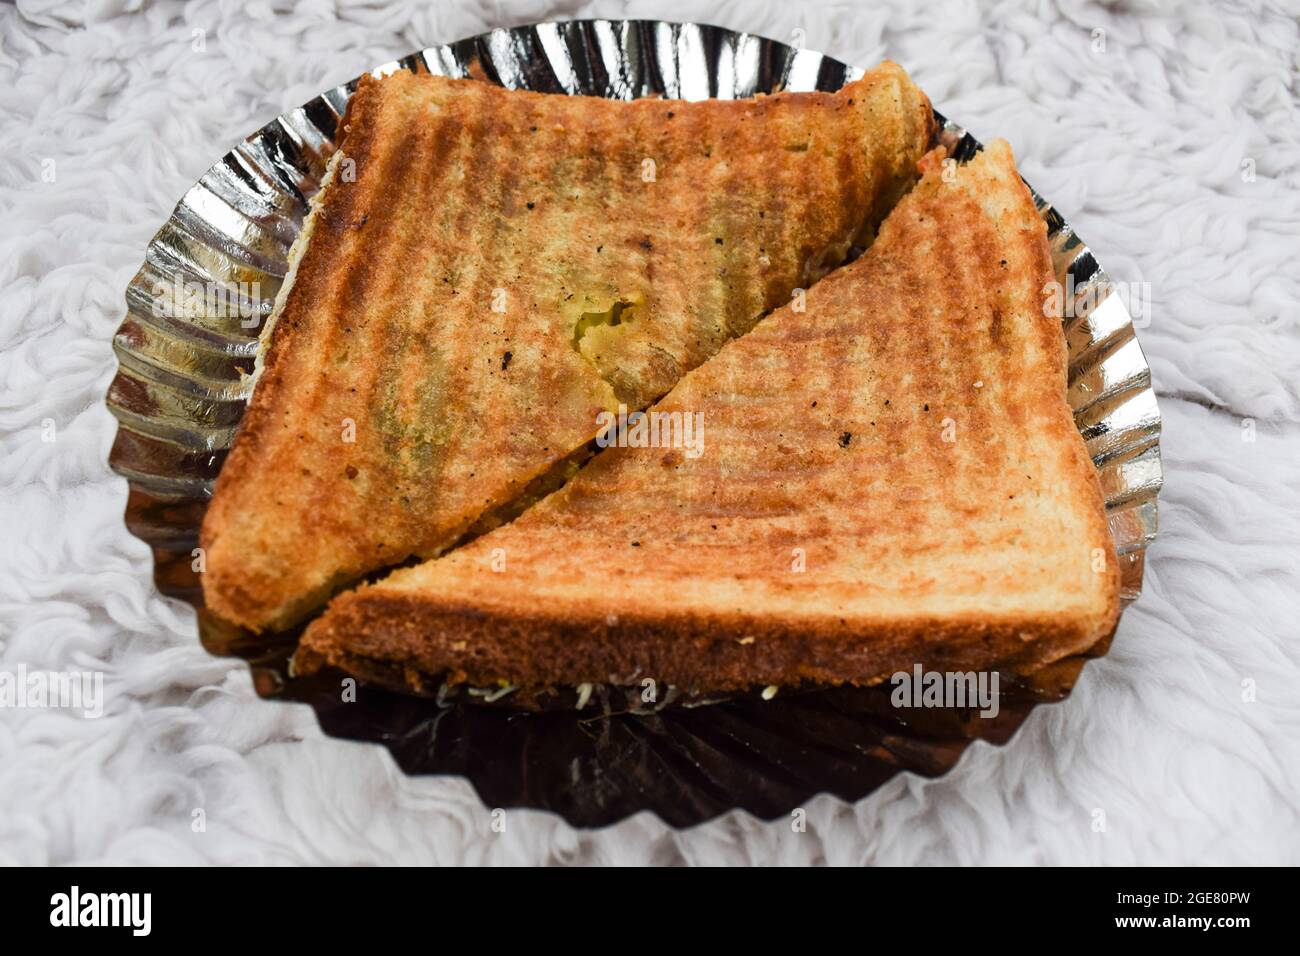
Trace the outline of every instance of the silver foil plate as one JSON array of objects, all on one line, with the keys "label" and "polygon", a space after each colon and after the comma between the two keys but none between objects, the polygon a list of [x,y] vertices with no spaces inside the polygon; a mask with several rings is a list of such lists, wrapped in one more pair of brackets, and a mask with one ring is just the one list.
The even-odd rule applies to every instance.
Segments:
[{"label": "silver foil plate", "polygon": [[[250,395],[261,330],[288,268],[287,256],[334,149],[342,115],[359,79],[327,91],[251,134],[191,186],[147,248],[144,263],[126,290],[127,314],[114,339],[119,368],[106,402],[120,424],[109,463],[130,485],[126,518],[129,529],[153,549],[156,582],[163,592],[202,607],[201,589],[194,568],[200,521]],[[658,95],[692,100],[732,99],[779,91],[833,91],[864,73],[823,54],[700,23],[584,20],[497,30],[377,66],[374,76],[401,70],[470,77],[508,87],[629,100]],[[1123,300],[1084,242],[1045,198],[1033,193],[1048,232],[1057,281],[1070,292],[1062,327],[1069,354],[1068,397],[1082,438],[1097,468],[1122,572],[1122,595],[1127,604],[1142,589],[1144,555],[1157,530],[1160,419],[1148,367]],[[236,654],[249,660],[261,695],[312,702],[327,733],[385,742],[408,771],[466,773],[481,791],[495,786],[472,767],[477,764],[466,742],[480,739],[471,716],[457,732],[447,728],[421,752],[396,745],[382,715],[401,711],[402,727],[420,726],[421,712],[402,704],[366,716],[341,717],[335,685],[324,700],[288,674],[286,642],[271,646],[229,630],[200,613],[201,638],[213,652]],[[716,767],[709,785],[716,799],[656,800],[643,778],[631,775],[625,789],[608,789],[618,757],[606,749],[595,763],[587,792],[582,775],[565,785],[578,791],[560,798],[534,773],[531,784],[503,780],[497,805],[551,806],[575,823],[591,825],[646,806],[684,824],[737,805],[765,814],[788,799],[771,794],[750,806],[742,796],[719,787]],[[942,773],[965,746],[915,749],[911,761],[893,755],[857,776],[856,785],[809,782],[810,793],[825,788],[855,799],[901,768]],[[940,116],[940,139],[960,161],[969,158],[981,146],[961,126]],[[1058,699],[1068,693],[1073,677],[1060,667],[1024,700]],[[954,739],[1006,739],[988,727],[961,730]],[[667,738],[642,743],[642,755],[681,749]],[[727,704],[695,710],[723,721]],[[447,733],[461,733],[450,749],[461,756],[450,759],[444,746]],[[765,723],[779,710],[766,701]],[[572,756],[562,748],[553,757],[562,761]]]}]

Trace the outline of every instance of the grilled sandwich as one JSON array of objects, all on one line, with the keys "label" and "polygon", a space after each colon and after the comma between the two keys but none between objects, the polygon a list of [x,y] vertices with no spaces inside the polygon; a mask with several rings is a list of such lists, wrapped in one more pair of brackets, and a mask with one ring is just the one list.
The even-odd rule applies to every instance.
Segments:
[{"label": "grilled sandwich", "polygon": [[269,323],[265,363],[203,525],[205,603],[220,617],[254,630],[285,628],[348,583],[414,556],[429,558],[507,518],[568,477],[599,430],[601,413],[644,407],[766,313],[796,296],[874,235],[880,220],[915,179],[915,166],[934,133],[931,105],[897,65],[887,63],[836,93],[781,94],[731,102],[617,101],[508,91],[485,83],[399,73],[383,80],[366,77],[348,105],[340,148],[291,257],[292,267]]},{"label": "grilled sandwich", "polygon": [[[338,597],[306,632],[295,661],[306,672],[328,664],[425,693],[442,681],[529,688],[600,682],[633,686],[647,679],[697,693],[804,684],[871,684],[920,663],[932,669],[1033,668],[1090,647],[1109,634],[1117,621],[1119,577],[1099,483],[1066,401],[1066,352],[1060,325],[1043,306],[1052,275],[1045,227],[1004,143],[999,141],[967,165],[945,167],[939,150],[925,157],[923,179],[889,216],[869,252],[808,290],[804,311],[788,304],[689,374],[655,407],[660,444],[631,439],[635,422],[562,488],[519,518],[446,555]],[[674,444],[689,418],[701,440]]]}]

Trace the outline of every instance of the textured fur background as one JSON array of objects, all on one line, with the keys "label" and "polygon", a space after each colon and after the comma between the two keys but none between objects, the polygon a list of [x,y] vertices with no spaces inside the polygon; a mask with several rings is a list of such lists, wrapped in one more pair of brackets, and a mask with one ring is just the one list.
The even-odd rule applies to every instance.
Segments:
[{"label": "textured fur background", "polygon": [[[1300,130],[1297,3],[1114,3],[843,2],[475,3],[276,3],[23,0],[0,6],[0,666],[104,670],[107,714],[96,722],[56,711],[0,709],[0,863],[752,862],[913,863],[1300,863],[1300,238]],[[601,833],[576,833],[549,815],[511,810],[504,835],[462,780],[407,780],[378,748],[325,739],[308,710],[258,701],[242,664],[210,658],[197,646],[191,613],[154,593],[147,550],[122,525],[126,485],[105,468],[115,426],[101,401],[115,364],[109,342],[123,314],[122,293],[152,235],[185,189],[244,134],[326,88],[394,56],[498,26],[553,18],[630,16],[704,20],[789,40],[801,29],[808,46],[866,66],[887,54],[904,64],[940,107],[985,139],[1004,134],[1014,145],[1027,178],[1065,212],[1116,279],[1150,282],[1154,319],[1140,336],[1155,373],[1165,424],[1161,536],[1150,556],[1144,598],[1126,613],[1110,656],[1089,666],[1068,703],[1041,709],[1005,749],[976,746],[944,780],[898,779],[855,807],[822,797],[809,804],[807,833],[735,816],[680,834],[643,815]],[[206,811],[206,832],[191,831],[193,809]],[[1106,832],[1093,832],[1094,810],[1105,810]],[[204,30],[205,52],[193,52],[194,30]]]}]

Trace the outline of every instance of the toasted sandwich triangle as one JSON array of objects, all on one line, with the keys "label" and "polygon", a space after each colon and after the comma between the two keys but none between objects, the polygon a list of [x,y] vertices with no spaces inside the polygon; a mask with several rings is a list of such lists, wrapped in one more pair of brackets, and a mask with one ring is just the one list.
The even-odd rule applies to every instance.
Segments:
[{"label": "toasted sandwich triangle", "polygon": [[870,251],[809,290],[804,314],[785,306],[692,373],[651,410],[672,434],[672,415],[701,419],[703,440],[690,447],[614,447],[602,452],[565,486],[523,516],[456,551],[340,597],[306,632],[296,660],[305,671],[328,664],[426,692],[443,680],[529,688],[597,682],[668,685],[703,693],[770,685],[872,683],[919,663],[938,670],[1029,669],[1090,647],[1111,633],[1118,615],[1118,574],[1097,477],[1065,400],[1065,353],[1060,324],[1043,306],[1052,277],[1044,227],[1005,143],[998,142],[966,166],[945,168],[937,151],[925,159],[926,176],[889,216]]},{"label": "toasted sandwich triangle", "polygon": [[506,91],[489,84],[407,74],[363,82],[348,107],[340,149],[293,258],[291,277],[277,301],[264,367],[203,525],[206,606],[224,619],[253,629],[286,628],[350,582],[413,557],[431,557],[527,504],[571,473],[606,410],[644,407],[734,337],[841,261],[854,243],[864,243],[909,184],[934,129],[930,105],[900,68],[887,63],[835,94],[784,94],[734,102],[615,101]]}]

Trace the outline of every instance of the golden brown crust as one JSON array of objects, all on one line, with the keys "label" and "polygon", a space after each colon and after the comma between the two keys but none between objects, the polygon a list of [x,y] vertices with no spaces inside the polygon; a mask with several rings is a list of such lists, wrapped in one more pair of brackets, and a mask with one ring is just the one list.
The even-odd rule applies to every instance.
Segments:
[{"label": "golden brown crust", "polygon": [[562,616],[537,606],[525,614],[426,601],[417,595],[375,589],[341,596],[309,631],[295,658],[296,671],[309,674],[328,664],[359,676],[401,674],[404,681],[383,681],[427,694],[443,679],[475,686],[570,687],[591,682],[633,687],[646,678],[701,694],[738,691],[767,686],[870,684],[921,661],[930,670],[965,671],[998,668],[1028,673],[1063,656],[1087,650],[1109,635],[1115,622],[1103,631],[1077,617],[1045,615],[1035,620],[1018,614],[1001,620],[981,611],[949,616],[841,620],[825,617],[803,620],[734,611],[674,613],[671,609],[634,609],[625,616],[591,615],[591,607],[572,612],[589,616]]},{"label": "golden brown crust", "polygon": [[596,414],[623,401],[640,407],[843,257],[852,241],[871,231],[910,182],[933,126],[929,104],[898,67],[888,63],[836,94],[788,94],[734,102],[614,101],[504,91],[488,84],[403,74],[362,82],[344,117],[343,162],[319,201],[317,217],[291,289],[279,302],[266,363],[204,523],[206,605],[222,617],[253,629],[286,626],[346,582],[414,555],[432,556],[596,434]]},{"label": "golden brown crust", "polygon": [[870,252],[811,289],[805,314],[784,307],[682,381],[654,410],[704,414],[705,444],[699,458],[666,449],[614,448],[601,453],[564,488],[515,521],[450,554],[337,598],[305,634],[297,662],[302,667],[402,668],[416,689],[440,673],[479,685],[659,681],[702,693],[765,684],[872,682],[919,661],[937,669],[1032,668],[1086,649],[1108,636],[1117,621],[1119,577],[1098,480],[1065,401],[1065,352],[1059,323],[1044,312],[1044,288],[1052,279],[1045,229],[1004,142],[947,178],[938,153],[927,158],[925,178],[888,218]]}]

